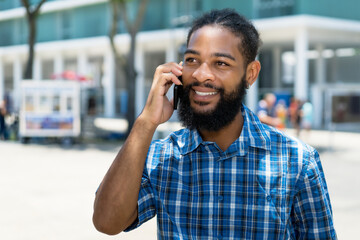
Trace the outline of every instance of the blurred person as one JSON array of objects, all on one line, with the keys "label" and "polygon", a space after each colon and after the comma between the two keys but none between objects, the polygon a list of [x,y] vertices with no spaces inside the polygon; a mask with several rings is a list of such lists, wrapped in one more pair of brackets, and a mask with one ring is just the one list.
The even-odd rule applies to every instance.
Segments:
[{"label": "blurred person", "polygon": [[0,103],[0,140],[7,140],[7,129],[5,119],[7,112],[6,107],[6,103],[3,99]]},{"label": "blurred person", "polygon": [[312,127],[313,115],[313,108],[312,104],[308,101],[305,101],[301,108],[301,126],[303,130],[304,128],[307,134],[307,137],[309,137],[310,131]]},{"label": "blurred person", "polygon": [[[252,24],[233,10],[226,9],[207,12],[195,21],[189,31],[183,64],[167,63],[156,68],[152,85],[145,107],[136,120],[131,132],[110,167],[98,189],[95,198],[93,220],[95,227],[100,231],[112,235],[137,228],[145,222],[157,215],[158,239],[263,239],[336,239],[336,234],[333,225],[332,211],[327,187],[319,156],[315,149],[259,121],[258,117],[242,103],[247,88],[255,82],[260,70],[260,63],[255,59],[260,42],[259,34]],[[183,90],[178,111],[179,117],[185,128],[172,133],[166,138],[152,141],[153,135],[157,127],[170,119],[174,110],[173,102],[165,96],[172,84],[183,86]]]},{"label": "blurred person", "polygon": [[298,137],[300,136],[301,126],[301,101],[296,98],[291,98],[290,104],[289,107],[289,113],[290,121],[292,126],[296,131],[296,136]]},{"label": "blurred person", "polygon": [[268,93],[264,95],[263,99],[259,101],[257,111],[257,115],[259,119],[261,122],[274,127],[280,127],[281,123],[281,119],[276,116],[276,110],[275,105],[276,101],[276,97],[273,93]]},{"label": "blurred person", "polygon": [[287,119],[287,115],[288,115],[285,101],[281,99],[282,100],[279,100],[275,107],[276,114],[277,118],[281,119],[280,120],[280,124],[277,127],[278,129],[283,130],[286,128]]}]

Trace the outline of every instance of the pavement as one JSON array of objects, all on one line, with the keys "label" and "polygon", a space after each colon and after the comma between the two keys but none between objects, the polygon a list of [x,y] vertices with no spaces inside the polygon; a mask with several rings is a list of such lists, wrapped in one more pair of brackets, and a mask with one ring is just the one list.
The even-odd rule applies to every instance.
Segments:
[{"label": "pavement", "polygon": [[[138,229],[129,233],[122,233],[116,236],[108,236],[96,231],[92,223],[93,202],[96,190],[103,177],[121,146],[121,141],[79,144],[65,148],[53,143],[32,143],[25,145],[15,142],[2,142],[0,144],[0,186],[1,190],[0,219],[0,239],[7,240],[87,240],[118,239],[131,240],[156,239],[156,221],[153,219]],[[360,133],[317,131],[311,131],[308,135],[304,132],[300,135],[301,139],[318,149],[326,176],[333,209],[335,226],[339,239],[354,239],[360,235],[359,221],[360,217],[360,193],[358,189],[360,185]],[[290,135],[295,135],[293,130],[285,130]]]}]

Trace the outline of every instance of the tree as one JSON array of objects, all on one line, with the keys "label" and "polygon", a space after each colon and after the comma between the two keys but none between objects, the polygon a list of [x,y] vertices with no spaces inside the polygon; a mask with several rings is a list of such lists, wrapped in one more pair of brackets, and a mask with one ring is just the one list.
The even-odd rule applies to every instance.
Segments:
[{"label": "tree", "polygon": [[25,7],[26,11],[26,15],[28,26],[29,31],[28,40],[28,45],[29,49],[27,65],[26,64],[26,69],[24,77],[26,79],[31,79],[33,74],[33,64],[35,55],[34,48],[36,40],[37,27],[36,26],[36,21],[40,11],[41,6],[46,2],[46,0],[42,0],[36,4],[32,5],[30,0],[21,0],[23,6]]},{"label": "tree", "polygon": [[[128,93],[128,109],[126,118],[128,122],[128,127],[127,136],[130,131],[134,123],[135,119],[135,82],[137,74],[135,67],[136,36],[142,25],[143,20],[146,10],[148,0],[140,0],[139,5],[137,10],[136,19],[132,20],[129,16],[127,10],[127,5],[132,0],[110,0],[110,4],[112,13],[112,18],[109,35],[111,47],[114,55],[115,66],[120,67],[123,71],[125,75],[126,86]],[[117,33],[119,15],[124,22],[127,30],[130,36],[130,48],[127,54],[123,55],[118,52],[115,44],[114,39]]]}]

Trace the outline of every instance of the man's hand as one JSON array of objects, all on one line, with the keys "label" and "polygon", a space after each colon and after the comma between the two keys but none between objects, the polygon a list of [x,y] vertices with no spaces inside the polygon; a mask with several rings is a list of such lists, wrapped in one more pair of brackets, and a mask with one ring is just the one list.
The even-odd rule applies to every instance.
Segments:
[{"label": "man's hand", "polygon": [[169,89],[173,83],[178,85],[182,84],[178,77],[182,75],[182,63],[178,64],[178,63],[171,62],[158,66],[155,72],[153,81],[151,89],[145,106],[141,114],[141,118],[145,119],[157,127],[160,124],[165,122],[170,119],[173,113],[173,102],[168,99],[166,95]]}]

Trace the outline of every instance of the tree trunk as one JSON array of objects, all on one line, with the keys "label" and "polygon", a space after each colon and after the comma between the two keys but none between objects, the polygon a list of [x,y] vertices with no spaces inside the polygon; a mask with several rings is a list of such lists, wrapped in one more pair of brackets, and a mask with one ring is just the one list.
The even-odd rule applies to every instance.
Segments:
[{"label": "tree trunk", "polygon": [[35,15],[32,15],[28,16],[28,25],[29,29],[28,44],[29,51],[28,52],[28,59],[25,72],[24,78],[27,79],[32,79],[33,77],[33,64],[35,56],[34,48],[36,35],[36,17],[33,16]]},{"label": "tree trunk", "polygon": [[33,8],[32,9],[31,2],[32,1],[26,0],[21,0],[22,3],[24,7],[25,7],[27,20],[29,29],[28,44],[29,49],[28,58],[24,78],[27,79],[32,79],[33,77],[33,64],[35,56],[34,45],[35,47],[37,30],[36,23],[37,17],[40,11],[41,6],[46,2],[46,0],[42,0]]},{"label": "tree trunk", "polygon": [[127,135],[129,134],[135,121],[135,89],[137,73],[135,67],[135,63],[136,41],[136,33],[131,33],[131,40],[130,49],[128,57],[128,61],[126,75],[126,84],[129,92],[128,93],[128,110],[127,114],[128,124],[128,130]]},{"label": "tree trunk", "polygon": [[[137,17],[135,21],[131,22],[128,17],[126,7],[126,0],[111,0],[112,14],[112,24],[109,37],[110,37],[111,46],[115,57],[115,62],[116,66],[121,66],[125,74],[126,80],[125,79],[126,86],[128,93],[128,104],[127,113],[126,117],[128,122],[128,129],[126,135],[127,137],[130,132],[135,121],[135,88],[137,73],[135,67],[136,41],[136,35],[139,30],[143,20],[145,13],[148,0],[141,0],[138,11]],[[122,18],[130,35],[130,49],[126,57],[123,56],[117,53],[114,41],[114,37],[116,36],[118,13],[119,10]]]}]

